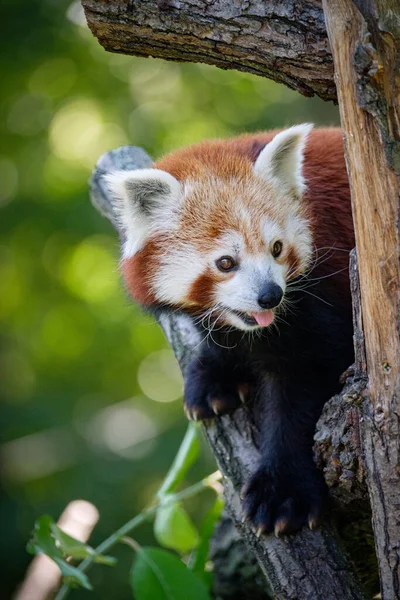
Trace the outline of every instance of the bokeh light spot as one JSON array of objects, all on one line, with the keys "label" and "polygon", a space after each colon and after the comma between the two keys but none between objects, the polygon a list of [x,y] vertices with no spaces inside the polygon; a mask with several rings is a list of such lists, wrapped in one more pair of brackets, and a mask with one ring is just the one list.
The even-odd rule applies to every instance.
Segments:
[{"label": "bokeh light spot", "polygon": [[152,353],[141,362],[138,372],[138,382],[144,394],[153,400],[160,402],[171,402],[179,399],[182,395],[183,386],[181,373],[178,364],[172,351],[170,350],[161,350]]},{"label": "bokeh light spot", "polygon": [[120,127],[113,123],[104,123],[98,104],[88,99],[72,101],[57,112],[51,124],[49,133],[51,146],[56,155],[63,160],[80,163],[88,168],[92,168],[99,156],[108,149],[127,143],[126,136]]},{"label": "bokeh light spot", "polygon": [[86,437],[96,446],[105,447],[110,451],[125,458],[138,458],[147,454],[153,449],[158,431],[157,426],[144,411],[134,406],[133,399],[112,405],[98,412],[90,421],[86,427]]},{"label": "bokeh light spot", "polygon": [[64,202],[71,201],[71,198],[76,197],[77,193],[84,189],[87,184],[87,175],[80,165],[71,164],[66,168],[65,162],[58,157],[51,154],[48,157],[43,166],[43,193],[40,199],[45,202],[58,203],[62,205]]},{"label": "bokeh light spot", "polygon": [[46,476],[54,472],[68,467],[76,461],[76,448],[69,432],[61,428],[55,428],[50,430],[44,430],[7,442],[0,447],[0,456],[6,480],[16,484]]},{"label": "bokeh light spot", "polygon": [[181,72],[178,66],[172,64],[167,66],[162,63],[152,69],[146,68],[142,68],[139,72],[136,68],[130,72],[132,74],[130,82],[131,86],[131,92],[136,101],[142,104],[149,100],[157,100],[161,102],[165,102],[169,99],[175,103],[183,91],[182,86]]},{"label": "bokeh light spot", "polygon": [[104,241],[101,236],[93,236],[88,238],[76,246],[66,260],[62,273],[62,277],[69,290],[77,296],[82,298],[90,303],[105,302],[110,299],[113,295],[118,294],[118,276],[117,272],[116,259],[105,247]]}]

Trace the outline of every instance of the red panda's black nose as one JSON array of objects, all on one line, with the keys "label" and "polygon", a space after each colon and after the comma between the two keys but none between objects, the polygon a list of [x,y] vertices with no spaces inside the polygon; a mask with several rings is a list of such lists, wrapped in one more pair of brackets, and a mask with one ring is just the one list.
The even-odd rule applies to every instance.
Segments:
[{"label": "red panda's black nose", "polygon": [[281,287],[275,283],[271,282],[265,284],[262,289],[258,298],[258,303],[262,309],[271,309],[279,305],[283,295],[283,291]]}]

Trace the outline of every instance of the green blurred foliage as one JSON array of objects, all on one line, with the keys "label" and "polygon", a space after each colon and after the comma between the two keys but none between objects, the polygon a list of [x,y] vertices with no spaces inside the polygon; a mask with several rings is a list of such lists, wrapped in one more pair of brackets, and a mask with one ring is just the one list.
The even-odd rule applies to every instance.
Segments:
[{"label": "green blurred foliage", "polygon": [[[57,518],[68,502],[79,497],[94,502],[102,516],[90,541],[93,546],[143,507],[156,491],[175,453],[186,426],[179,399],[182,386],[179,373],[160,329],[127,299],[118,270],[118,243],[112,227],[89,205],[87,181],[96,160],[104,151],[126,143],[142,146],[154,157],[178,146],[206,138],[288,125],[304,121],[331,124],[338,123],[337,109],[316,99],[307,99],[268,80],[202,65],[182,64],[107,54],[88,31],[78,2],[62,0],[17,0],[2,7],[3,25],[0,86],[1,136],[0,159],[0,324],[1,328],[0,371],[3,406],[0,457],[2,465],[1,536],[2,591],[5,598],[23,577],[29,558],[24,547],[36,517],[44,512]],[[96,598],[116,600],[129,597],[128,572],[131,559],[127,548],[118,549],[119,565],[111,572],[95,567],[90,577],[96,588]],[[198,525],[210,500],[205,494],[191,500],[187,508]],[[202,457],[188,483],[215,469],[211,456],[203,448]],[[150,525],[137,532],[140,544],[154,543]],[[88,597],[84,592],[76,591],[75,598]]]}]

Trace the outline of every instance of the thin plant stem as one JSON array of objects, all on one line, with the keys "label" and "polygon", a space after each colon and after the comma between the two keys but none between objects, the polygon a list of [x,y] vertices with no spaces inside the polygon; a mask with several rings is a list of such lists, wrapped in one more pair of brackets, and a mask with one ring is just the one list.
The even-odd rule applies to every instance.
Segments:
[{"label": "thin plant stem", "polygon": [[138,552],[142,551],[142,548],[135,540],[128,536],[123,536],[125,537],[121,538],[121,542],[127,545],[133,550],[136,552]]}]

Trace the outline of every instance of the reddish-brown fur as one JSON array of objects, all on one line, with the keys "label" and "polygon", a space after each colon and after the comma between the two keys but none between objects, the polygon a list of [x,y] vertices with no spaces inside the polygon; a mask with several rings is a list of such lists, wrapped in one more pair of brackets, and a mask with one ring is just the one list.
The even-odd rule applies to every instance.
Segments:
[{"label": "reddish-brown fur", "polygon": [[206,272],[196,279],[190,289],[187,300],[192,303],[196,306],[206,307],[212,304],[213,292],[213,288],[215,284],[215,277],[213,273]]},{"label": "reddish-brown fur", "polygon": [[[354,245],[354,238],[349,189],[341,131],[335,128],[315,129],[309,135],[305,149],[304,172],[307,188],[303,201],[307,215],[311,222],[315,247],[320,257],[326,253],[326,263],[321,259],[318,269],[319,277],[343,270],[335,279],[335,286],[339,282],[344,295],[348,295],[348,252]],[[233,178],[245,184],[252,175],[252,166],[261,150],[279,131],[244,135],[234,139],[205,141],[187,148],[180,149],[160,159],[154,166],[169,173],[182,182],[186,180],[207,180],[212,174],[227,182]],[[187,221],[181,227],[182,242],[189,241],[200,249],[208,250],[212,246],[213,240],[220,235],[222,228],[236,228],[238,219],[225,209],[227,205],[222,197],[220,202],[208,213],[200,216],[189,210],[185,217]],[[145,305],[151,304],[155,299],[151,289],[149,275],[158,263],[164,240],[160,239],[149,241],[138,254],[124,262],[123,268],[128,287],[136,300]],[[213,278],[205,272],[193,285],[188,300],[197,304],[207,305],[210,301]],[[256,251],[265,243],[255,229],[247,233],[246,245]],[[281,259],[287,261],[294,277],[299,263],[295,248],[291,247]]]},{"label": "reddish-brown fur", "polygon": [[286,260],[289,268],[288,273],[288,280],[292,279],[298,275],[299,265],[299,261],[295,248],[291,246],[287,255],[287,256]]},{"label": "reddish-brown fur", "polygon": [[135,300],[144,306],[147,306],[156,303],[156,299],[152,290],[150,279],[152,272],[158,268],[160,259],[160,253],[162,244],[161,235],[159,239],[155,239],[150,241],[138,252],[134,256],[122,261],[122,270],[127,287]]}]

